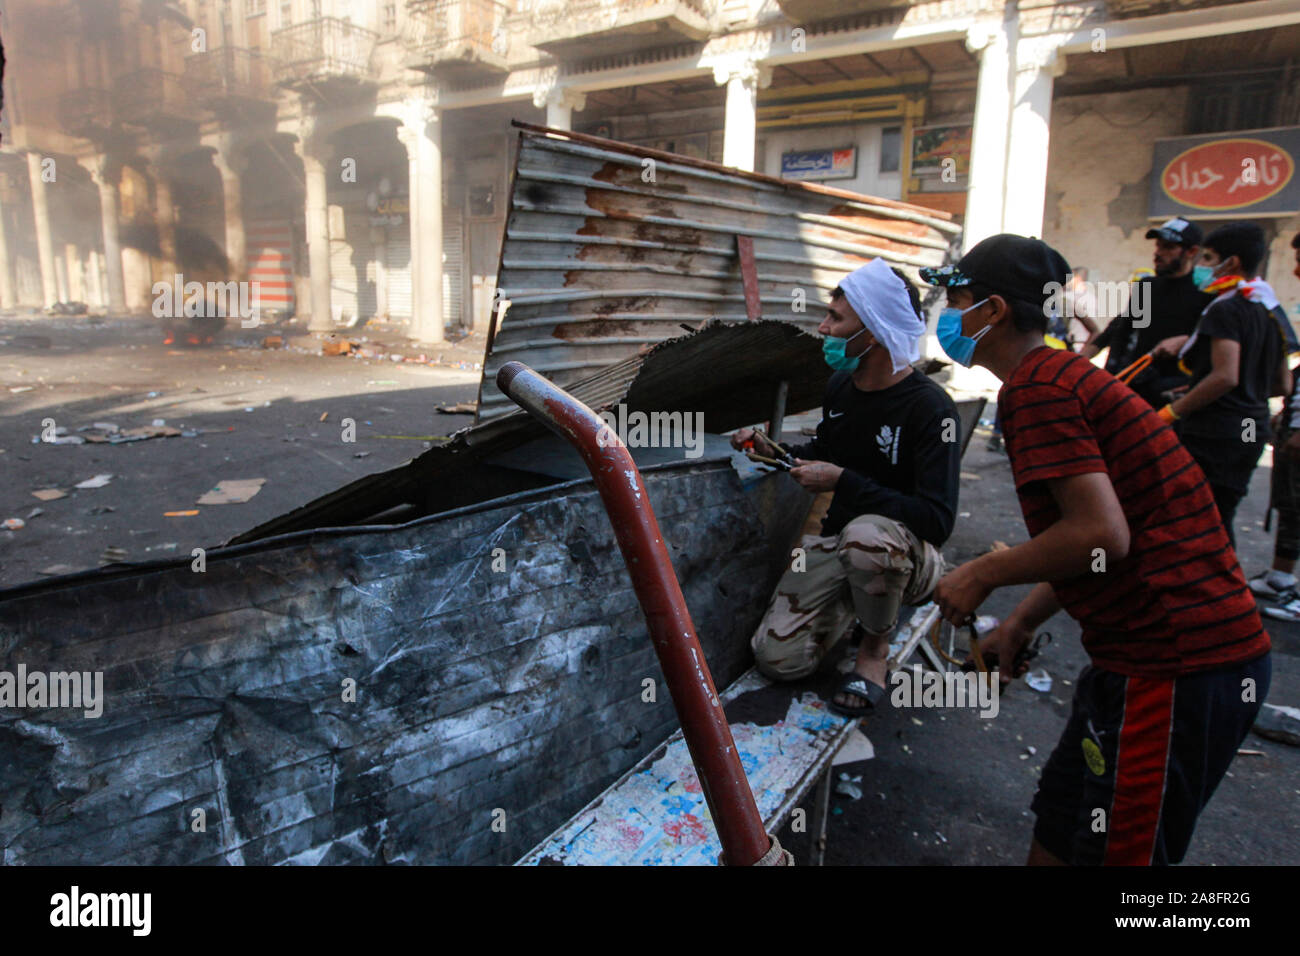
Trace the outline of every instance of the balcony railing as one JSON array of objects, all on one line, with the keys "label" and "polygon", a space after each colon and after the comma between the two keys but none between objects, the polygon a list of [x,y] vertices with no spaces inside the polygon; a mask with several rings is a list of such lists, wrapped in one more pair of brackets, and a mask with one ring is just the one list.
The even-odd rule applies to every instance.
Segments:
[{"label": "balcony railing", "polygon": [[709,35],[714,0],[531,0],[527,7],[530,23],[528,42],[538,48],[566,58],[588,55],[598,56],[635,49],[703,39]]},{"label": "balcony railing", "polygon": [[122,75],[115,81],[113,100],[117,116],[124,123],[149,127],[170,125],[179,121],[194,121],[192,105],[184,89],[180,75],[167,72],[157,68],[145,68]]},{"label": "balcony railing", "polygon": [[913,0],[777,0],[777,4],[785,16],[797,23],[804,23],[882,11],[888,9],[905,8],[913,4]]},{"label": "balcony railing", "polygon": [[503,24],[509,11],[506,4],[492,0],[413,0],[408,9],[408,22],[405,40],[409,54],[407,62],[408,67],[434,73],[457,74],[499,74],[507,72],[508,35]]},{"label": "balcony railing", "polygon": [[230,102],[272,102],[275,98],[271,65],[260,51],[228,46],[201,53],[190,54],[185,61],[184,84],[191,97],[197,102],[211,107]]},{"label": "balcony railing", "polygon": [[106,89],[92,88],[80,88],[64,92],[57,98],[57,119],[65,131],[75,136],[91,138],[107,133],[113,127],[114,113],[111,94]]},{"label": "balcony railing", "polygon": [[372,55],[379,35],[340,18],[322,17],[277,31],[272,34],[272,51],[277,82],[288,85],[339,79],[365,80],[373,78]]}]

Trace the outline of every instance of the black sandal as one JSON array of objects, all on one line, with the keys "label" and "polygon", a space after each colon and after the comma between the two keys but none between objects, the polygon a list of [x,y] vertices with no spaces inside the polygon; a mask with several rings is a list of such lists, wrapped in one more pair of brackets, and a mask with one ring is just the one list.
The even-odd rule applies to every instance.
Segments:
[{"label": "black sandal", "polygon": [[[885,687],[874,683],[856,672],[848,672],[841,681],[828,703],[832,711],[843,716],[852,717],[862,717],[873,713],[877,706],[885,697],[887,692]],[[835,702],[834,697],[843,694],[862,699],[864,703],[857,705],[840,705]],[[887,672],[885,681],[889,681]]]}]

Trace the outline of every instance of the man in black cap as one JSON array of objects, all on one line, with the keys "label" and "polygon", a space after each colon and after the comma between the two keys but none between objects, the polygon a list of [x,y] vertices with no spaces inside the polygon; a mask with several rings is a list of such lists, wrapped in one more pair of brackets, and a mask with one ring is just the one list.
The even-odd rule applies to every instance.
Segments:
[{"label": "man in black cap", "polygon": [[[1090,359],[1108,346],[1110,351],[1104,368],[1113,375],[1122,371],[1166,338],[1189,335],[1195,327],[1201,313],[1214,297],[1200,291],[1193,280],[1193,271],[1199,256],[1203,232],[1196,224],[1178,216],[1146,232],[1146,238],[1156,240],[1153,261],[1156,276],[1144,278],[1131,289],[1129,313],[1118,317],[1083,347],[1083,354]],[[1168,402],[1165,393],[1186,386],[1190,379],[1178,366],[1176,358],[1163,357],[1156,360],[1129,383],[1131,388],[1156,409]]]},{"label": "man in black cap", "polygon": [[1068,267],[1059,253],[1037,239],[1001,234],[978,243],[953,267],[921,270],[923,280],[947,287],[947,307],[939,316],[938,341],[956,363],[986,367],[1003,382],[998,398],[1006,449],[1030,539],[1019,546],[984,554],[944,575],[933,595],[947,621],[964,626],[995,588],[1034,582],[1037,586],[980,645],[995,657],[1008,680],[1020,675],[1016,658],[1050,616],[1062,608],[1079,621],[1090,662],[1077,679],[1073,710],[1060,742],[1044,768],[1033,807],[1037,817],[1029,864],[1175,864],[1185,855],[1197,816],[1222,778],[1267,695],[1270,673],[1269,642],[1202,472],[1161,416],[1117,379],[1079,355],[1044,345],[1051,294],[1063,286]]}]

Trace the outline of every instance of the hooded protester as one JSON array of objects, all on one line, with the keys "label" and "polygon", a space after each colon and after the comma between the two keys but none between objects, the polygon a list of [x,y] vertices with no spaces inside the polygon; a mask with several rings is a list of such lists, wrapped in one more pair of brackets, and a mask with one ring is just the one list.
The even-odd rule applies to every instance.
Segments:
[{"label": "hooded protester", "polygon": [[[771,603],[751,642],[760,669],[774,679],[794,680],[810,675],[857,618],[863,635],[854,670],[846,675],[830,706],[853,717],[870,713],[885,695],[888,647],[902,604],[924,604],[944,569],[938,550],[951,533],[957,509],[960,451],[958,419],[954,402],[941,387],[913,369],[925,328],[915,287],[878,258],[844,278],[834,291],[820,327],[827,364],[833,369],[823,401],[823,419],[812,442],[790,449],[799,464],[790,472],[808,491],[835,493],[818,535],[806,535],[801,542],[803,558],[783,575]],[[752,440],[765,455],[774,452],[761,436],[742,428],[731,440],[738,449]]]}]

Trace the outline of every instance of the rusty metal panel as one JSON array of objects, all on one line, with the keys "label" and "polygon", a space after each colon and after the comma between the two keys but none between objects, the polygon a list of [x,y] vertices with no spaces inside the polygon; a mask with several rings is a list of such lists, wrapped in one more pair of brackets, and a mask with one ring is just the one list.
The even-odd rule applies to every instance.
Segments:
[{"label": "rusty metal panel", "polygon": [[[521,136],[497,283],[507,307],[495,320],[485,359],[479,406],[480,421],[506,413],[513,407],[495,386],[495,372],[508,361],[520,360],[565,388],[649,346],[715,320],[743,322],[757,305],[763,315],[813,331],[820,320],[819,304],[846,273],[879,256],[914,276],[918,268],[951,260],[959,232],[946,213],[812,184],[798,183],[606,140],[517,123]],[[750,284],[749,310],[736,239],[752,246],[757,281]],[[795,311],[794,289],[803,289],[807,310]]]}]

